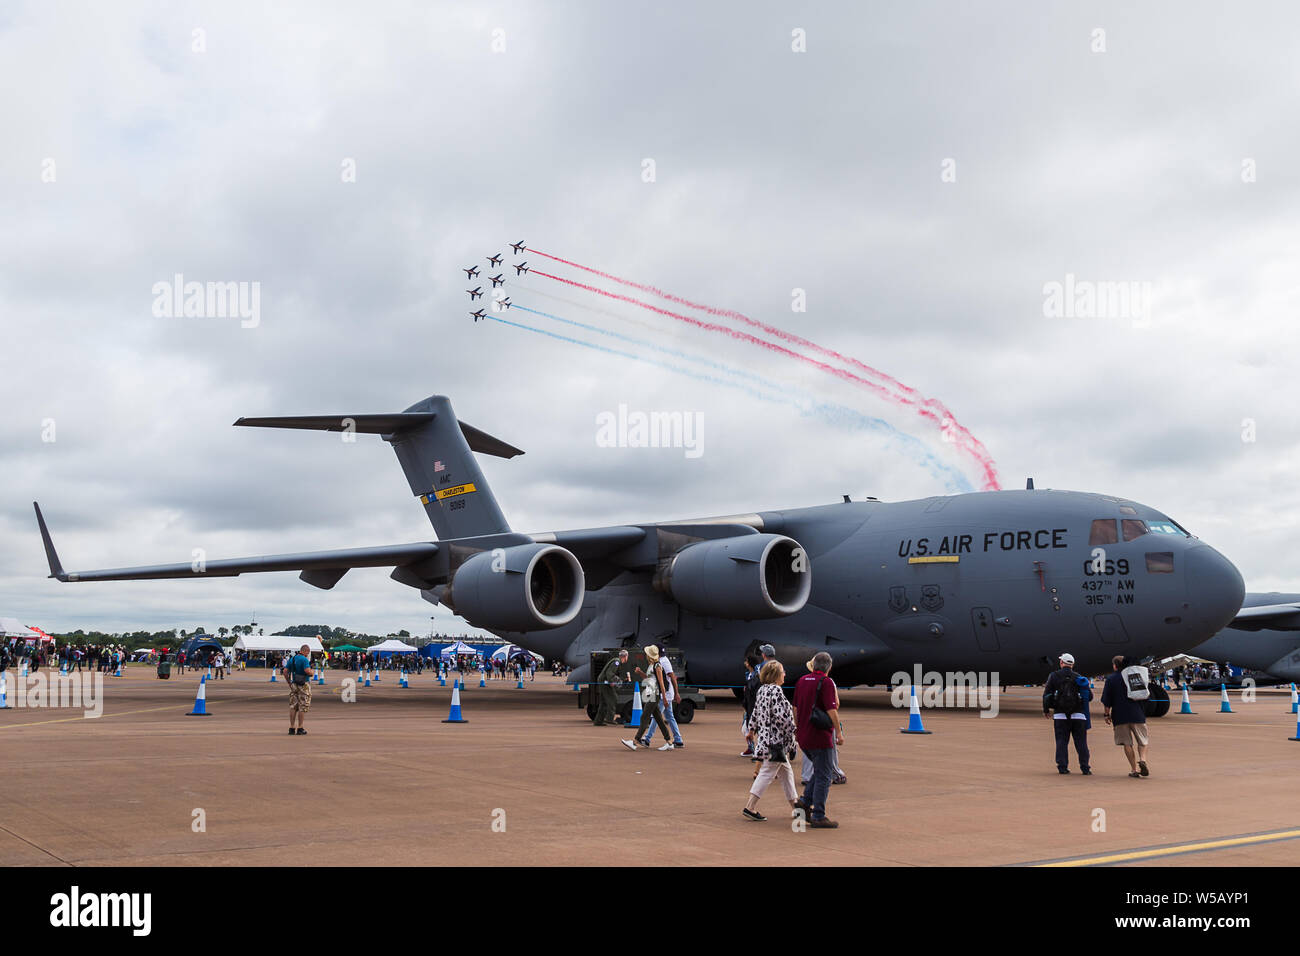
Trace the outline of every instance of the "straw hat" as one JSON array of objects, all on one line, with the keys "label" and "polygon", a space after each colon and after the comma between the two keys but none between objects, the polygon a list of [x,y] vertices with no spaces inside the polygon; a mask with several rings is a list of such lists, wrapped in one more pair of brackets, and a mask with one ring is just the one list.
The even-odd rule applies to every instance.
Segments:
[{"label": "straw hat", "polygon": [[655,645],[648,645],[645,649],[645,656],[652,662],[657,662],[660,656],[659,648]]}]

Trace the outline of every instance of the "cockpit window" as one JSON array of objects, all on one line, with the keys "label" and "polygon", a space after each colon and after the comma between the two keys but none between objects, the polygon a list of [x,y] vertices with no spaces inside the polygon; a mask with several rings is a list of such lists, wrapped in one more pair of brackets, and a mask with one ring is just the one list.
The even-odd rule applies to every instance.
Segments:
[{"label": "cockpit window", "polygon": [[1145,555],[1147,571],[1150,573],[1173,573],[1174,569],[1174,557],[1172,552],[1149,552]]},{"label": "cockpit window", "polygon": [[1097,519],[1092,521],[1089,542],[1090,546],[1112,544],[1118,542],[1116,519]]},{"label": "cockpit window", "polygon": [[1153,519],[1146,522],[1149,531],[1157,534],[1180,535],[1186,537],[1192,536],[1180,527],[1177,523],[1167,519]]},{"label": "cockpit window", "polygon": [[1148,532],[1148,528],[1145,522],[1139,519],[1122,519],[1122,525],[1123,539],[1126,543],[1140,537]]}]

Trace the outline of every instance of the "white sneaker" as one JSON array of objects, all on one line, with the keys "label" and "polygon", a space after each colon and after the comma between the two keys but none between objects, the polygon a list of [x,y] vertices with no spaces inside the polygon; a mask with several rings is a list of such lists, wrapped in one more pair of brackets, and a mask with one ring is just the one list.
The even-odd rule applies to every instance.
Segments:
[{"label": "white sneaker", "polygon": [[634,741],[626,739],[622,739],[621,742],[624,746],[631,750],[635,751],[637,747]]},{"label": "white sneaker", "polygon": [[674,746],[671,742],[667,742],[662,746],[656,749],[660,751],[670,751],[676,748]]}]

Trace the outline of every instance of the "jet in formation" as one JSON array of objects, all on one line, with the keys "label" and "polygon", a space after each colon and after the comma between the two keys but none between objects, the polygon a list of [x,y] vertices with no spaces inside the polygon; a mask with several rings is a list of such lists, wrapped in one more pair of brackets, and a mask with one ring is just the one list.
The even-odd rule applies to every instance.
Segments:
[{"label": "jet in formation", "polygon": [[518,276],[529,271],[529,267],[526,261],[522,263],[514,265],[514,268],[516,268],[516,272],[517,276]]},{"label": "jet in formation", "polygon": [[497,267],[502,261],[502,256],[499,254],[487,257],[486,257],[491,267]]},{"label": "jet in formation", "polygon": [[1073,653],[1080,673],[1107,673],[1114,654],[1166,657],[1206,641],[1238,618],[1244,595],[1243,579],[1231,562],[1164,513],[1121,496],[1028,488],[887,502],[872,499],[726,515],[525,534],[509,527],[474,454],[510,459],[523,451],[458,419],[447,396],[430,396],[400,413],[240,418],[235,426],[374,433],[390,444],[437,539],[369,547],[77,572],[64,570],[38,505],[34,506],[52,577],[63,582],[209,578],[291,570],[315,588],[332,589],[351,568],[388,567],[394,580],[504,639],[576,667],[572,680],[590,680],[586,665],[593,650],[653,643],[679,649],[690,684],[738,684],[745,653],[763,643],[773,643],[792,681],[815,652],[829,651],[842,686],[889,683],[897,673],[994,674],[1001,683],[1041,682],[1063,651]]},{"label": "jet in formation", "polygon": [[480,319],[486,318],[485,311],[486,310],[480,309],[470,313],[476,323]]},{"label": "jet in formation", "polygon": [[493,288],[501,286],[504,282],[504,278],[503,274],[497,274],[499,275],[489,277]]},{"label": "jet in formation", "polygon": [[483,293],[480,286],[472,290],[466,290],[470,296],[472,301],[481,297]]},{"label": "jet in formation", "polygon": [[500,307],[504,309],[509,309],[511,306],[511,299],[508,297],[504,297],[506,298],[501,299],[499,303]]},{"label": "jet in formation", "polygon": [[472,279],[478,276],[479,272],[479,268],[476,266],[474,267],[461,269],[466,273],[468,279]]},{"label": "jet in formation", "polygon": [[510,243],[513,253],[517,255],[526,248],[524,241],[522,240],[516,243]]}]

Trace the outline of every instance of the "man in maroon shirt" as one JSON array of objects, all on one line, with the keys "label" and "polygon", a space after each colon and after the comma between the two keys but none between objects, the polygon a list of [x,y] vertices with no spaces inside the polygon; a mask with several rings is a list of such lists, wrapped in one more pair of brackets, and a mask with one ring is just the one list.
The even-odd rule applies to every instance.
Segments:
[{"label": "man in maroon shirt", "polygon": [[[838,715],[838,694],[836,686],[829,676],[832,663],[831,654],[819,651],[807,665],[811,673],[804,675],[796,684],[794,694],[796,717],[796,740],[813,766],[813,776],[799,804],[808,814],[809,828],[836,828],[838,823],[825,817],[825,809],[832,773],[832,747],[844,743]],[[829,717],[831,729],[820,729],[812,723],[813,707],[819,707]]]}]

